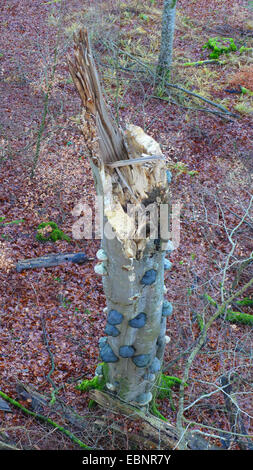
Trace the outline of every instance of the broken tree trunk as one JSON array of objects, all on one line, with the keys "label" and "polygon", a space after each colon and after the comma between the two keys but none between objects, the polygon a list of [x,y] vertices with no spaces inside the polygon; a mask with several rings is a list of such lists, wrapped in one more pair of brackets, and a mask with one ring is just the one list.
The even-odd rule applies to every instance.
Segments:
[{"label": "broken tree trunk", "polygon": [[102,93],[86,30],[80,32],[74,39],[74,61],[69,59],[69,67],[75,85],[80,95],[84,107],[82,128],[90,153],[90,160],[97,193],[103,199],[103,226],[101,248],[97,254],[99,262],[95,267],[95,273],[102,275],[103,285],[107,303],[107,320],[104,337],[99,340],[100,354],[104,366],[97,369],[97,375],[103,375],[107,389],[126,402],[145,406],[152,400],[161,371],[166,340],[166,317],[172,313],[172,304],[164,298],[164,267],[168,238],[167,232],[168,218],[168,211],[160,208],[168,208],[169,200],[169,176],[166,170],[166,163],[159,145],[139,127],[129,124],[124,132],[116,126],[107,109]]}]

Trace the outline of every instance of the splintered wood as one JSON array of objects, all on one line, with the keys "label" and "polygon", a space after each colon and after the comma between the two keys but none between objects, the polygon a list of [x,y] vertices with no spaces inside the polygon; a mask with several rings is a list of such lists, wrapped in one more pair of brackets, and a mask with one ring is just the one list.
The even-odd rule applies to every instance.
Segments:
[{"label": "splintered wood", "polygon": [[149,234],[143,236],[136,222],[136,217],[129,209],[129,205],[134,205],[136,210],[146,210],[151,204],[165,204],[169,202],[169,191],[166,176],[166,163],[159,145],[153,138],[149,136],[139,127],[132,124],[127,125],[124,132],[114,123],[104,100],[95,64],[90,47],[87,31],[83,30],[74,39],[74,60],[69,60],[69,69],[84,106],[83,119],[83,132],[87,145],[90,150],[93,173],[97,184],[97,193],[104,197],[104,214],[112,228],[117,238],[121,241],[126,257],[130,258],[141,257],[147,243]]},{"label": "splintered wood", "polygon": [[[74,63],[69,58],[69,69],[75,85],[81,97],[85,113],[85,118],[90,129],[95,125],[99,141],[100,153],[100,157],[104,163],[115,161],[119,159],[127,158],[127,151],[124,144],[124,140],[120,131],[114,123],[109,113],[103,98],[102,92],[96,68],[92,54],[89,42],[88,34],[86,30],[81,30],[78,36],[74,36]],[[89,138],[94,137],[94,129],[88,137]]]}]

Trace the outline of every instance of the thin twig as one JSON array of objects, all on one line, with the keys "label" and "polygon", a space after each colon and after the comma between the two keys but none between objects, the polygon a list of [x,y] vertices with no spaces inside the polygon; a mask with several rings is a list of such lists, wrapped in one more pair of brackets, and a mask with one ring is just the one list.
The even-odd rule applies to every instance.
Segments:
[{"label": "thin twig", "polygon": [[239,223],[232,229],[230,233],[229,232],[227,228],[224,213],[220,203],[218,203],[222,216],[224,224],[224,227],[229,241],[232,246],[230,251],[227,257],[223,273],[221,284],[221,295],[222,303],[224,300],[224,285],[229,263],[232,256],[236,247],[236,243],[234,242],[233,237],[236,232],[242,224],[249,213],[249,211],[253,202],[253,196],[252,196],[249,203],[248,207],[245,212]]},{"label": "thin twig", "polygon": [[50,403],[51,405],[55,403],[56,398],[55,394],[56,395],[61,387],[57,387],[54,382],[51,378],[51,376],[53,373],[55,369],[54,356],[50,348],[48,340],[48,336],[46,330],[44,317],[42,315],[41,319],[43,332],[43,336],[46,347],[50,357],[51,363],[51,368],[48,374],[47,373],[47,378],[48,382],[52,385],[53,389],[51,393],[51,398],[52,396]]},{"label": "thin twig", "polygon": [[[177,418],[177,427],[180,434],[184,433],[184,429],[182,424],[184,411],[185,411],[184,404],[184,389],[189,377],[189,370],[195,358],[199,351],[202,347],[206,339],[207,332],[210,327],[215,320],[225,312],[227,306],[237,297],[242,295],[253,283],[253,278],[240,289],[234,293],[218,307],[216,311],[207,322],[204,324],[196,346],[192,351],[187,361],[179,391],[180,396],[179,398]],[[185,444],[184,438],[182,441],[182,448],[184,448]]]}]

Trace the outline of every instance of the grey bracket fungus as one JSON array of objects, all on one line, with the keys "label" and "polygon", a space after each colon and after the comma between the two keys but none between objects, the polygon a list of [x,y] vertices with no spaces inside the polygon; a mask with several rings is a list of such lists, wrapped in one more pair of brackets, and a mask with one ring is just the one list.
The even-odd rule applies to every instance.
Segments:
[{"label": "grey bracket fungus", "polygon": [[154,382],[156,378],[155,374],[152,374],[149,373],[145,374],[143,378],[145,378],[143,379],[150,382]]},{"label": "grey bracket fungus", "polygon": [[103,377],[103,367],[100,363],[96,368],[95,372],[95,376],[102,377]]},{"label": "grey bracket fungus", "polygon": [[99,249],[96,254],[97,258],[101,261],[105,261],[109,259],[108,258],[105,251],[103,249]]},{"label": "grey bracket fungus", "polygon": [[172,268],[172,264],[169,260],[165,258],[164,261],[164,269],[166,270],[170,270]]},{"label": "grey bracket fungus", "polygon": [[96,274],[103,276],[107,275],[108,274],[107,271],[106,267],[104,263],[104,262],[100,263],[99,263],[94,266],[94,270]]},{"label": "grey bracket fungus", "polygon": [[119,355],[123,358],[128,358],[133,356],[135,352],[134,346],[124,345],[119,348]]},{"label": "grey bracket fungus", "polygon": [[154,374],[158,372],[161,368],[161,364],[160,360],[156,357],[155,357],[149,369],[151,374]]},{"label": "grey bracket fungus", "polygon": [[141,284],[146,285],[150,285],[154,283],[156,281],[157,271],[153,269],[151,269],[147,271],[146,272],[142,278],[141,280]]},{"label": "grey bracket fungus", "polygon": [[171,182],[172,180],[172,173],[168,170],[166,170],[166,174],[168,186]]},{"label": "grey bracket fungus", "polygon": [[142,393],[135,398],[135,402],[143,406],[149,403],[152,399],[152,393],[150,392],[146,392],[148,393]]},{"label": "grey bracket fungus", "polygon": [[151,359],[151,358],[150,354],[143,354],[139,355],[132,357],[132,360],[136,366],[142,368],[142,367],[146,367],[149,363]]},{"label": "grey bracket fungus", "polygon": [[112,349],[108,343],[105,343],[100,350],[100,355],[102,360],[107,363],[113,363],[118,361],[118,357],[115,355]]},{"label": "grey bracket fungus", "polygon": [[109,323],[107,323],[105,328],[104,333],[108,335],[109,336],[118,337],[116,336],[120,335],[120,331],[114,326]]},{"label": "grey bracket fungus", "polygon": [[166,250],[169,255],[174,249],[174,246],[171,240],[170,239],[167,243],[167,245]]},{"label": "grey bracket fungus", "polygon": [[137,316],[130,320],[129,321],[129,326],[133,327],[134,328],[141,328],[146,325],[147,315],[143,312],[142,312],[137,315]]},{"label": "grey bracket fungus", "polygon": [[107,319],[108,323],[112,325],[116,325],[121,324],[121,323],[123,320],[123,315],[116,310],[110,310],[108,314],[108,318]]},{"label": "grey bracket fungus", "polygon": [[100,350],[107,342],[107,338],[105,337],[101,337],[98,342]]},{"label": "grey bracket fungus", "polygon": [[173,307],[171,303],[172,302],[170,302],[166,300],[165,300],[163,304],[162,311],[162,316],[166,316],[166,317],[171,315],[173,311]]}]

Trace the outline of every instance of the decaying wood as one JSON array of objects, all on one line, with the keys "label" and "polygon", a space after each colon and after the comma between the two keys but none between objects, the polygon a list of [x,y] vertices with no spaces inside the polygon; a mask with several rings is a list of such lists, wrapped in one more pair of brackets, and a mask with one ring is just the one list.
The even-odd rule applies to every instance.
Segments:
[{"label": "decaying wood", "polygon": [[11,443],[0,440],[0,450],[20,450],[17,446]]},{"label": "decaying wood", "polygon": [[67,262],[70,262],[81,265],[94,259],[92,258],[88,258],[82,251],[77,253],[52,254],[41,257],[28,259],[24,260],[20,260],[16,265],[17,272],[22,272],[20,271],[31,269],[48,267],[55,266],[63,264]]},{"label": "decaying wood", "polygon": [[94,425],[101,430],[102,428],[104,431],[108,430],[108,425],[111,430],[115,431],[115,433],[120,434],[125,436],[128,442],[135,444],[141,445],[142,449],[148,450],[153,449],[158,449],[158,443],[154,441],[153,436],[145,437],[142,428],[137,434],[129,431],[126,436],[126,431],[124,425],[118,423],[112,422],[108,423],[107,417],[101,417],[100,419],[96,419]]},{"label": "decaying wood", "polygon": [[[81,97],[84,108],[82,129],[87,145],[90,149],[92,158],[98,172],[97,177],[100,183],[96,189],[102,196],[106,194],[105,207],[105,214],[121,242],[128,245],[129,238],[138,239],[137,233],[133,233],[135,228],[123,208],[129,203],[139,204],[156,202],[156,198],[160,197],[160,203],[169,201],[166,181],[166,162],[159,145],[154,139],[146,134],[140,127],[128,124],[125,131],[117,127],[112,118],[104,101],[98,75],[92,54],[87,31],[82,29],[74,39],[74,60],[69,59],[69,69],[76,87]],[[138,242],[132,242],[132,249],[126,251],[129,257],[136,254]],[[121,231],[122,225],[129,226],[129,231]],[[144,251],[145,245],[142,240],[142,247],[140,251]]]},{"label": "decaying wood", "polygon": [[[118,128],[114,123],[106,106],[103,96],[97,72],[92,55],[87,30],[81,30],[78,36],[74,36],[75,48],[75,52],[74,63],[69,58],[69,69],[75,85],[78,90],[84,106],[87,121],[89,121],[90,114],[95,122],[98,132],[100,151],[104,162],[112,162],[123,158],[127,156],[127,152],[122,134]],[[88,132],[87,138],[90,140],[91,136]],[[90,126],[89,131],[92,130]]]},{"label": "decaying wood", "polygon": [[[116,126],[112,119],[104,101],[86,30],[81,32],[74,39],[74,60],[68,60],[71,74],[84,106],[82,130],[87,145],[90,151],[90,158],[97,194],[102,196],[104,224],[101,246],[103,255],[95,269],[96,273],[102,275],[108,313],[113,312],[118,316],[116,321],[117,327],[111,332],[109,319],[109,331],[102,340],[100,351],[102,361],[108,363],[108,370],[105,386],[129,403],[146,404],[151,400],[156,378],[162,361],[165,343],[166,317],[162,315],[164,300],[164,260],[168,237],[161,234],[160,226],[161,218],[158,206],[169,203],[169,186],[166,171],[166,161],[158,143],[138,126],[128,124],[124,131]],[[132,327],[131,323],[140,313],[144,319],[142,326]],[[146,272],[154,277],[145,281]],[[147,218],[147,211],[153,215]]]},{"label": "decaying wood", "polygon": [[55,415],[55,413],[73,425],[79,430],[87,430],[87,421],[86,417],[81,415],[77,414],[73,408],[68,406],[58,397],[55,398],[55,402],[53,405],[51,402],[51,397],[40,393],[28,384],[25,384],[20,381],[18,381],[16,385],[16,390],[19,398],[21,398],[24,400],[28,400],[30,404],[30,409],[36,413],[43,413],[49,415]]},{"label": "decaying wood", "polygon": [[[92,400],[99,404],[103,409],[107,409],[114,413],[122,415],[134,420],[138,419],[142,421],[142,435],[150,441],[156,443],[160,444],[162,448],[173,449],[177,449],[177,445],[179,440],[179,436],[176,428],[167,422],[163,421],[156,417],[124,402],[107,393],[102,392],[98,390],[92,390],[89,394]],[[190,432],[186,432],[187,450],[218,450],[221,449],[211,444],[200,436],[197,436]]]},{"label": "decaying wood", "polygon": [[108,166],[112,168],[118,168],[124,166],[133,165],[142,164],[153,161],[160,160],[164,160],[165,158],[161,155],[156,155],[146,156],[144,155],[140,158],[130,159],[126,160],[122,160],[110,163],[107,163],[107,167]]}]

